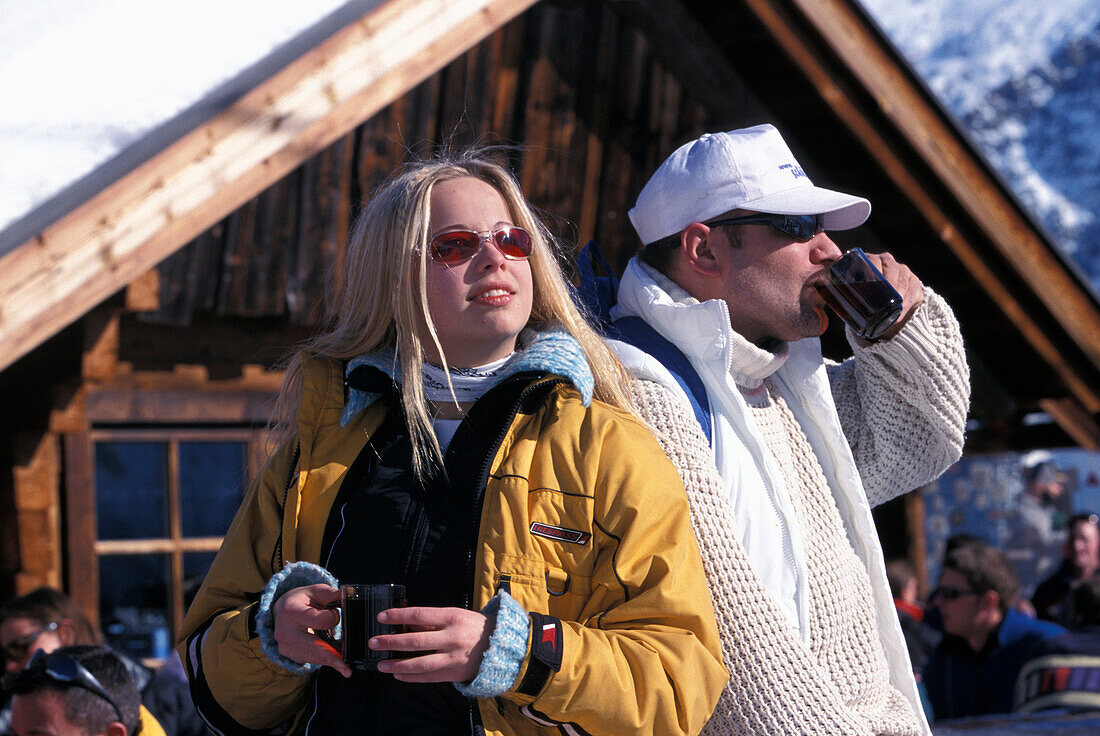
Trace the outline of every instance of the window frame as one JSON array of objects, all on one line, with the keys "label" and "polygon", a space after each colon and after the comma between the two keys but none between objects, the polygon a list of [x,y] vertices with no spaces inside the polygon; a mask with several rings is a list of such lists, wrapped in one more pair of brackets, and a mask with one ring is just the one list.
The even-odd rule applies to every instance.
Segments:
[{"label": "window frame", "polygon": [[[242,442],[245,446],[247,483],[255,474],[256,443],[260,441],[257,430],[236,427],[195,429],[165,427],[161,428],[97,428],[88,433],[91,447],[93,493],[98,492],[95,488],[95,443],[100,442],[138,442],[163,443],[166,447],[166,502],[168,535],[143,538],[106,540],[96,537],[92,548],[95,559],[97,578],[100,559],[107,556],[155,554],[169,556],[168,618],[172,631],[178,631],[185,613],[183,597],[184,573],[183,555],[192,552],[217,552],[224,536],[206,537],[184,537],[182,527],[179,451],[182,442]],[[99,593],[97,580],[96,596],[98,601]]]},{"label": "window frame", "polygon": [[[99,553],[118,554],[131,552],[117,542],[97,539],[94,442],[109,438],[174,440],[179,441],[219,439],[247,435],[247,475],[244,492],[259,474],[270,453],[267,421],[284,376],[282,372],[247,367],[237,378],[211,380],[204,370],[187,370],[180,366],[171,374],[128,371],[107,382],[85,381],[75,396],[82,420],[62,429],[63,473],[63,499],[59,514],[64,544],[62,577],[70,597],[95,627],[99,627]],[[136,541],[146,544],[137,553],[183,554],[217,549],[213,537],[181,541],[174,547],[171,537],[124,541],[127,546]],[[182,564],[174,562],[168,615],[174,639],[184,616],[182,592]],[[178,467],[174,492],[178,502]]]}]

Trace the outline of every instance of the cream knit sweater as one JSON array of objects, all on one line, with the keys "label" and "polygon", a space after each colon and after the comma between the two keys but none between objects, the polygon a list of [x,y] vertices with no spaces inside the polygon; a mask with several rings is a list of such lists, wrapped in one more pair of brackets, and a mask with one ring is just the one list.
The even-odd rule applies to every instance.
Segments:
[{"label": "cream knit sweater", "polygon": [[643,417],[656,431],[657,438],[683,477],[717,615],[726,665],[731,677],[703,734],[831,734],[918,734],[922,732],[906,700],[890,685],[884,656],[874,629],[874,611],[867,577],[845,537],[837,509],[805,438],[785,405],[768,391],[763,405],[752,410],[763,432],[773,436],[773,450],[786,471],[800,477],[794,504],[806,538],[812,612],[811,647],[807,647],[797,636],[752,569],[732,525],[729,499],[712,461],[706,439],[692,414],[665,387],[651,381],[634,381],[634,399]]}]

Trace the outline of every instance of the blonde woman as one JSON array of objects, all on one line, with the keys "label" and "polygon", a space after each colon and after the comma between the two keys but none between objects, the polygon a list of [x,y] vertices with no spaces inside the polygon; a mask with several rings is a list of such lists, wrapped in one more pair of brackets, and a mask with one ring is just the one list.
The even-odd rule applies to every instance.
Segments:
[{"label": "blonde woman", "polygon": [[[629,413],[628,387],[618,364],[576,311],[552,250],[552,241],[505,169],[474,155],[413,164],[391,177],[370,200],[351,235],[344,267],[334,285],[329,332],[313,340],[288,367],[280,420],[288,436],[250,491],[184,624],[182,648],[197,705],[215,730],[224,733],[509,734],[564,733],[695,733],[704,725],[726,680],[711,605],[680,478],[645,427]],[[406,587],[409,606],[382,612],[383,621],[405,627],[406,633],[375,637],[371,648],[404,653],[369,671],[352,670],[316,632],[336,626],[337,583],[399,583]]]}]

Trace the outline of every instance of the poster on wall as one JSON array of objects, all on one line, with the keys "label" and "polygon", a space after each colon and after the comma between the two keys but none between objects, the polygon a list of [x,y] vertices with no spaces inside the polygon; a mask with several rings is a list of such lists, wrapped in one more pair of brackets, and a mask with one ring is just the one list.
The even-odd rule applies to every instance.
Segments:
[{"label": "poster on wall", "polygon": [[941,562],[949,540],[975,536],[1004,551],[1019,577],[1022,595],[1029,597],[1037,584],[1054,572],[1061,562],[1063,545],[1067,536],[1067,522],[1074,513],[1100,510],[1100,454],[1079,449],[1062,449],[966,456],[924,490],[928,572],[932,583],[938,580]]}]

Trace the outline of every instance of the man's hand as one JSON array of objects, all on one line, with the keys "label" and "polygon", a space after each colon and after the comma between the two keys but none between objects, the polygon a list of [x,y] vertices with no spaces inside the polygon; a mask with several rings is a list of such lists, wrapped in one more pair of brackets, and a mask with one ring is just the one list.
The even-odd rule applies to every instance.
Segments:
[{"label": "man's hand", "polygon": [[881,336],[878,340],[888,340],[898,333],[917,308],[924,300],[924,290],[922,282],[906,265],[900,263],[889,253],[874,254],[866,253],[867,257],[899,293],[903,300],[903,306],[901,314],[895,324]]},{"label": "man's hand", "polygon": [[345,677],[351,677],[351,671],[339,652],[319,637],[315,632],[334,628],[341,618],[337,610],[325,608],[332,603],[339,603],[341,596],[340,591],[325,584],[317,584],[296,588],[282,595],[273,606],[274,624],[274,633],[280,654],[296,662],[326,665],[337,670]]},{"label": "man's hand", "polygon": [[410,652],[424,651],[423,655],[408,659],[389,659],[379,663],[379,671],[392,673],[396,679],[407,682],[469,682],[475,679],[496,621],[478,612],[456,608],[408,607],[385,610],[379,614],[379,622],[406,626],[407,633],[375,636],[368,643],[371,649]]}]

